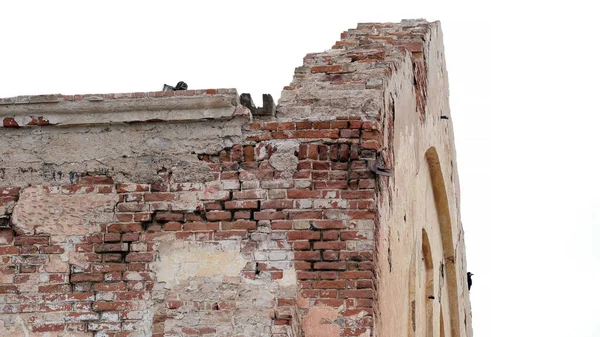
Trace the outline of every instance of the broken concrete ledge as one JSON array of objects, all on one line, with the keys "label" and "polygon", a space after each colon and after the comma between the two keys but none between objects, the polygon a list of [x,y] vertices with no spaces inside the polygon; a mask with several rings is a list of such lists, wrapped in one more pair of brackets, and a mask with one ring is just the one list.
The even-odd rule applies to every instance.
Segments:
[{"label": "broken concrete ledge", "polygon": [[122,123],[166,122],[192,122],[206,120],[228,120],[239,117],[251,120],[252,116],[250,110],[239,104],[239,97],[236,89],[210,89],[206,90],[190,90],[162,92],[85,95],[52,95],[22,96],[0,99],[0,118],[3,122],[0,127],[21,127],[54,125],[58,126],[99,125]]}]

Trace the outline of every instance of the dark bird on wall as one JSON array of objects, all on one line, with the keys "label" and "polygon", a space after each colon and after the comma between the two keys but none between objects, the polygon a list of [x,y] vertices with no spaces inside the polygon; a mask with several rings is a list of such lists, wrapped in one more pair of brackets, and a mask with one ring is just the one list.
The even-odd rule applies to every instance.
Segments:
[{"label": "dark bird on wall", "polygon": [[380,154],[378,154],[377,153],[375,162],[373,165],[369,165],[368,168],[373,172],[379,175],[389,176],[393,176],[391,170],[383,167],[382,160]]},{"label": "dark bird on wall", "polygon": [[470,272],[467,272],[467,279],[468,289],[469,291],[472,285],[472,277],[474,274]]},{"label": "dark bird on wall", "polygon": [[181,81],[177,83],[178,84],[174,87],[166,84],[163,85],[163,90],[161,91],[171,91],[186,90],[188,89],[188,85],[185,82]]}]

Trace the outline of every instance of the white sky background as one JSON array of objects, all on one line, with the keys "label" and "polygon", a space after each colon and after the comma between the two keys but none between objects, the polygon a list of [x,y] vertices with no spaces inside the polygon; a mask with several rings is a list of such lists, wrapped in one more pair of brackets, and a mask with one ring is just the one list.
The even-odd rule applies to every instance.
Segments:
[{"label": "white sky background", "polygon": [[475,273],[471,296],[475,337],[561,336],[600,337],[599,259],[600,255],[600,167],[599,54],[600,31],[592,15],[599,13],[589,2],[515,1],[439,1],[307,1],[142,1],[39,1],[1,1],[0,6],[0,97],[33,94],[58,93],[68,94],[159,91],[164,83],[174,85],[182,79],[193,89],[232,87],[252,94],[257,105],[261,105],[261,93],[270,93],[277,99],[305,54],[330,49],[342,31],[355,27],[358,22],[397,22],[404,18],[423,18],[442,21],[462,197],[462,219],[466,237],[468,269]]}]

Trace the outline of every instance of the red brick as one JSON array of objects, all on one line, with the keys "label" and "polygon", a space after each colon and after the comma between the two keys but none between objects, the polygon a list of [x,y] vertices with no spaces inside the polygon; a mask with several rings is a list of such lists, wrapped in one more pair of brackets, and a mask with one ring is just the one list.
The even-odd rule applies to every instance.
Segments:
[{"label": "red brick", "polygon": [[328,162],[313,162],[312,168],[314,169],[312,170],[325,171],[326,171],[330,169],[330,163]]},{"label": "red brick", "polygon": [[17,197],[19,196],[20,188],[18,187],[7,187],[3,188],[0,188],[0,197],[5,197],[9,196],[13,197]]},{"label": "red brick", "polygon": [[345,251],[340,254],[340,258],[343,260],[362,261],[372,261],[373,259],[373,252],[371,251]]},{"label": "red brick", "polygon": [[188,223],[183,224],[183,230],[188,231],[198,231],[213,230],[217,230],[219,229],[219,225],[218,223],[210,222],[192,222]]},{"label": "red brick", "polygon": [[117,242],[121,241],[121,234],[117,233],[107,233],[105,234],[104,235],[104,242]]},{"label": "red brick", "polygon": [[252,215],[253,214],[249,211],[236,211],[234,215],[234,219],[243,219],[247,220],[251,219]]},{"label": "red brick", "polygon": [[117,221],[122,222],[133,222],[134,216],[135,213],[117,213],[116,216]]},{"label": "red brick", "polygon": [[320,273],[319,271],[320,279],[325,280],[331,280],[338,279],[338,272],[336,271],[321,271]]},{"label": "red brick", "polygon": [[123,311],[130,310],[131,306],[132,305],[128,302],[120,301],[109,302],[97,301],[98,302],[94,302],[92,306],[94,311]]},{"label": "red brick", "polygon": [[182,224],[178,222],[168,222],[163,225],[163,230],[168,231],[177,231],[181,230]]},{"label": "red brick", "polygon": [[108,263],[104,264],[95,264],[92,266],[92,270],[99,273],[113,272],[118,271],[124,271],[127,269],[127,265],[125,264],[111,263]]},{"label": "red brick", "polygon": [[[274,230],[288,230],[292,229],[293,225],[293,221],[285,220],[273,220],[275,221],[271,221],[271,228]],[[255,214],[255,219],[257,220],[261,220],[256,217],[256,212]],[[276,212],[274,213],[278,213],[280,212]]]},{"label": "red brick", "polygon": [[329,130],[309,130],[305,131],[305,137],[303,138],[310,138],[329,139],[335,139],[339,138],[339,130],[335,129],[331,129]]},{"label": "red brick", "polygon": [[162,222],[179,221],[183,221],[184,215],[180,213],[158,213],[155,218],[157,222]]},{"label": "red brick", "polygon": [[261,202],[261,209],[288,209],[293,208],[293,201],[291,200],[266,200]]},{"label": "red brick", "polygon": [[146,292],[127,291],[129,292],[117,292],[116,295],[116,299],[119,300],[131,301],[134,300],[143,300],[145,296]]},{"label": "red brick", "polygon": [[141,192],[150,191],[150,187],[149,185],[135,184],[119,184],[117,187],[117,191],[118,193],[137,192]]},{"label": "red brick", "polygon": [[344,280],[335,280],[331,281],[317,281],[312,284],[313,289],[344,289],[346,286],[346,281]]},{"label": "red brick", "polygon": [[311,249],[311,245],[310,242],[306,241],[296,241],[298,242],[293,242],[293,249],[296,250],[309,250]]},{"label": "red brick", "polygon": [[304,219],[322,219],[322,211],[294,211],[288,213],[289,217],[289,219],[293,220]]},{"label": "red brick", "polygon": [[176,235],[176,239],[181,240],[193,240],[195,233],[193,232],[177,232]]},{"label": "red brick", "polygon": [[72,274],[70,277],[70,281],[71,283],[82,282],[100,282],[104,280],[104,278],[103,274],[98,274],[80,273],[78,274]]},{"label": "red brick", "polygon": [[371,280],[358,280],[356,283],[357,290],[358,289],[372,289],[374,288],[373,281]]},{"label": "red brick", "polygon": [[122,257],[121,254],[103,254],[103,262],[120,262],[122,261]]},{"label": "red brick", "polygon": [[246,237],[247,235],[247,231],[239,230],[234,230],[230,231],[219,231],[214,233],[214,238],[217,239],[242,239]]},{"label": "red brick", "polygon": [[53,284],[51,285],[39,285],[38,288],[38,292],[41,293],[67,293],[71,291],[71,288],[69,284]]},{"label": "red brick", "polygon": [[343,220],[314,220],[310,222],[312,226],[318,229],[342,229],[346,228],[346,227]]},{"label": "red brick", "polygon": [[128,288],[125,282],[112,282],[110,283],[97,283],[93,285],[93,290],[96,291],[111,292],[120,291],[124,291]]},{"label": "red brick", "polygon": [[108,232],[113,233],[118,233],[137,232],[141,232],[142,230],[142,225],[139,223],[124,223],[122,224],[110,224],[107,229]]},{"label": "red brick", "polygon": [[348,124],[349,122],[345,120],[338,120],[334,121],[331,121],[331,128],[342,129],[348,128]]},{"label": "red brick", "polygon": [[294,241],[297,240],[319,240],[320,238],[320,233],[315,231],[301,230],[297,230],[299,231],[292,231],[288,232],[288,240]]},{"label": "red brick", "polygon": [[65,328],[65,324],[57,323],[52,323],[54,324],[48,323],[44,323],[40,324],[38,323],[32,327],[32,332],[40,332],[38,333],[46,332],[50,332],[63,331]]},{"label": "red brick", "polygon": [[296,129],[300,130],[301,129],[308,129],[312,128],[312,123],[307,121],[302,121],[304,122],[296,122]]},{"label": "red brick", "polygon": [[229,222],[222,222],[221,225],[222,230],[233,230],[238,229],[255,230],[257,227],[256,221],[238,220],[239,221]]},{"label": "red brick", "polygon": [[373,179],[360,179],[359,182],[359,186],[357,186],[361,189],[370,189],[375,188],[375,180]]},{"label": "red brick", "polygon": [[322,233],[322,238],[325,242],[326,241],[338,240],[339,236],[339,232],[335,231],[326,231]]},{"label": "red brick", "polygon": [[313,122],[313,129],[330,129],[331,127],[331,122],[329,121],[315,121],[317,122]]},{"label": "red brick", "polygon": [[282,220],[286,218],[286,214],[282,212],[272,211],[264,211],[260,212],[255,212],[254,215],[254,219],[257,220]]},{"label": "red brick", "polygon": [[48,312],[65,311],[71,311],[72,309],[72,305],[68,303],[56,304],[50,304],[40,303],[39,310],[40,311]]},{"label": "red brick", "polygon": [[79,178],[79,184],[97,184],[110,185],[114,184],[114,180],[110,177],[106,176],[84,176]]},{"label": "red brick", "polygon": [[340,252],[336,251],[327,250],[323,252],[323,260],[326,261],[335,261],[339,260],[339,253]]},{"label": "red brick", "polygon": [[146,252],[144,253],[131,253],[127,254],[126,259],[127,262],[152,262],[154,259],[154,254],[150,252]]},{"label": "red brick", "polygon": [[85,193],[90,193],[94,192],[94,186],[75,184],[73,185],[66,185],[61,187],[62,192],[66,194]]},{"label": "red brick", "polygon": [[306,190],[288,190],[288,198],[293,199],[307,199],[318,198],[320,193],[320,191]]},{"label": "red brick", "polygon": [[258,209],[258,201],[254,200],[237,200],[233,201],[226,201],[225,204],[225,208],[228,209]]},{"label": "red brick", "polygon": [[125,242],[138,241],[139,239],[140,233],[125,233],[123,234],[122,235],[122,241]]},{"label": "red brick", "polygon": [[126,243],[116,243],[114,244],[109,244],[97,245],[95,248],[95,252],[99,253],[106,252],[117,252],[128,251],[128,244]]},{"label": "red brick", "polygon": [[[202,215],[194,213],[188,213],[184,215],[187,222],[198,221],[203,221],[205,220],[203,216],[202,218]],[[206,208],[204,209],[208,211]]]},{"label": "red brick", "polygon": [[152,220],[152,213],[148,212],[143,212],[145,213],[135,213],[134,216],[134,221],[137,222],[148,222]]},{"label": "red brick", "polygon": [[244,190],[242,191],[234,191],[233,194],[233,199],[263,199],[267,196],[265,190]]},{"label": "red brick", "polygon": [[37,246],[27,245],[23,246],[21,246],[20,250],[20,254],[24,255],[37,254],[38,254],[39,250]]},{"label": "red brick", "polygon": [[346,243],[343,241],[328,241],[326,242],[315,242],[314,245],[314,249],[331,250],[341,250],[346,248]]},{"label": "red brick", "polygon": [[318,279],[319,274],[316,272],[309,271],[309,272],[308,272],[301,271],[297,272],[297,278],[301,280],[305,280],[310,279],[314,280]]},{"label": "red brick", "polygon": [[320,291],[320,297],[323,298],[330,298],[334,299],[337,298],[337,290],[329,289],[325,289]]},{"label": "red brick", "polygon": [[[84,242],[89,243],[102,243],[103,241],[103,234],[101,233],[93,233],[95,234],[91,234],[85,237],[84,238]],[[104,232],[104,229],[103,230]]]},{"label": "red brick", "polygon": [[340,234],[341,240],[359,240],[368,239],[368,238],[363,232],[359,231],[341,231]]},{"label": "red brick", "polygon": [[[376,214],[372,211],[365,211],[355,210],[357,211],[351,210],[345,210],[343,211],[338,211],[346,217],[352,219],[358,220],[359,219],[374,219]],[[334,215],[337,216],[339,215]]]},{"label": "red brick", "polygon": [[167,308],[170,309],[177,309],[183,306],[184,302],[183,301],[173,300],[168,300],[170,301],[166,301]]},{"label": "red brick", "polygon": [[342,71],[344,66],[340,65],[327,65],[325,66],[317,66],[311,67],[311,73],[337,73]]},{"label": "red brick", "polygon": [[294,259],[297,260],[314,261],[318,261],[322,258],[319,251],[297,251],[295,252],[294,253]]},{"label": "red brick", "polygon": [[250,145],[246,145],[248,146],[244,146],[243,151],[243,160],[246,162],[253,162],[255,161],[254,146]]},{"label": "red brick", "polygon": [[139,212],[143,211],[147,209],[147,205],[143,203],[139,202],[129,202],[127,203],[119,203],[117,206],[117,210],[120,212]]},{"label": "red brick", "polygon": [[206,213],[206,216],[207,220],[212,221],[231,220],[232,216],[231,212],[229,211],[210,211]]},{"label": "red brick", "polygon": [[314,182],[314,188],[317,189],[344,189],[348,187],[348,182],[345,180],[330,180],[328,181],[318,181]]},{"label": "red brick", "polygon": [[351,328],[344,328],[340,336],[362,336],[367,332],[367,328],[361,327],[353,327]]},{"label": "red brick", "polygon": [[339,296],[341,298],[373,298],[373,290],[371,289],[363,289],[359,290],[344,290],[340,291]]},{"label": "red brick", "polygon": [[295,269],[298,270],[311,270],[312,268],[311,264],[310,262],[302,261],[295,261],[294,264]]},{"label": "red brick", "polygon": [[6,228],[2,228],[4,229],[0,229],[0,245],[11,244],[13,243],[14,236],[14,232],[12,229]]},{"label": "red brick", "polygon": [[175,193],[144,193],[144,200],[147,201],[162,201],[175,200]]},{"label": "red brick", "polygon": [[0,247],[0,255],[16,255],[20,253],[19,247],[13,246],[2,246],[4,247]]},{"label": "red brick", "polygon": [[356,129],[344,129],[340,130],[340,137],[345,138],[359,138],[360,136],[360,130]]},{"label": "red brick", "polygon": [[18,289],[16,285],[0,285],[0,294],[4,294],[13,293],[17,294],[18,293]]},{"label": "red brick", "polygon": [[376,196],[373,190],[356,190],[354,191],[341,191],[341,197],[344,199],[372,199]]},{"label": "red brick", "polygon": [[314,265],[314,269],[321,270],[345,270],[346,268],[346,263],[344,262],[316,262]]},{"label": "red brick", "polygon": [[309,145],[308,146],[308,159],[318,160],[318,145],[311,144]]},{"label": "red brick", "polygon": [[283,277],[283,272],[281,271],[273,271],[271,272],[270,272],[272,281],[273,280],[280,279],[284,278]]},{"label": "red brick", "polygon": [[45,237],[25,236],[17,236],[14,241],[14,245],[18,246],[23,245],[32,245],[36,244],[43,245],[48,245],[49,241],[49,237]]}]

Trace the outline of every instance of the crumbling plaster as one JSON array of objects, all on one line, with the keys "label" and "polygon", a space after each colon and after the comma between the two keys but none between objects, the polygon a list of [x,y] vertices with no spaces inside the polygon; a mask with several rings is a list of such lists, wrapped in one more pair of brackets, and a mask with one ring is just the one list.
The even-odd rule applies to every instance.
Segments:
[{"label": "crumbling plaster", "polygon": [[[394,24],[364,24],[345,33],[331,51],[307,55],[290,85],[285,87],[275,113],[251,114],[234,89],[187,90],[180,92],[60,96],[26,96],[0,100],[0,144],[8,144],[0,148],[0,224],[10,224],[10,228],[0,229],[0,305],[6,314],[0,315],[0,335],[46,337],[246,336],[301,337],[350,336],[472,336],[458,181],[441,30],[439,24],[417,20]],[[375,175],[368,168],[379,155],[393,176]]]}]

